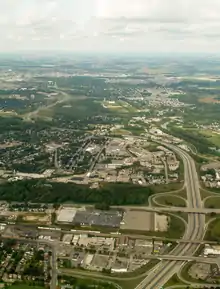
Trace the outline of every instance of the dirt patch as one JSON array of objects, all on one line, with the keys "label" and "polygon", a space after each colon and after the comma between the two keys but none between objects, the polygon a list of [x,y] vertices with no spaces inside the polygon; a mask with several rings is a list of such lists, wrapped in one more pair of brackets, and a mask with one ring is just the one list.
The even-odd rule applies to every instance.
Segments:
[{"label": "dirt patch", "polygon": [[50,221],[50,216],[45,214],[40,215],[40,214],[35,215],[33,214],[26,214],[21,216],[23,220],[24,221],[29,222],[44,223],[48,223],[46,224],[50,223],[51,219]]},{"label": "dirt patch", "polygon": [[164,232],[168,230],[168,217],[165,215],[160,215],[156,214],[155,226],[155,230],[157,231]]},{"label": "dirt patch", "polygon": [[137,210],[128,210],[124,215],[124,216],[120,229],[125,230],[146,231],[167,231],[168,225],[167,216],[163,215],[159,215],[154,212],[150,212]]}]

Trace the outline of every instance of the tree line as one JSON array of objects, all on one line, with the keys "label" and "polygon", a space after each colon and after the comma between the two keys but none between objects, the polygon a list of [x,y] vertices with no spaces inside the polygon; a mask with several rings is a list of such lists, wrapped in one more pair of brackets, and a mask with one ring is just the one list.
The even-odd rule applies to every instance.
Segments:
[{"label": "tree line", "polygon": [[70,183],[65,184],[63,183],[52,183],[40,180],[23,180],[21,181],[4,183],[0,185],[0,200],[4,200],[10,202],[24,202],[47,203],[62,203],[69,202],[89,204],[99,204],[111,206],[112,205],[128,205],[135,204],[133,205],[146,204],[150,195],[154,193],[152,189],[148,187],[142,187],[138,185],[128,184],[120,184],[122,183],[107,185],[107,184],[98,189],[91,189],[87,186]]}]

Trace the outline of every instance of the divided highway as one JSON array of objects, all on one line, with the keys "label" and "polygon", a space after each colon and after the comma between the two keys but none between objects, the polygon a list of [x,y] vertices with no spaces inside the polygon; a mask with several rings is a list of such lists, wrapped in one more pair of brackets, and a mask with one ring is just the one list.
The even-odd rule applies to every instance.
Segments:
[{"label": "divided highway", "polygon": [[[165,146],[166,146],[178,154],[182,158],[184,165],[184,169],[185,185],[187,193],[188,205],[189,208],[203,208],[203,204],[201,199],[199,187],[199,181],[194,161],[186,152],[175,146],[170,144],[164,143],[160,143]],[[151,270],[147,276],[135,289],[158,289],[166,283],[173,275],[179,271],[181,267],[184,263],[183,261],[162,261]],[[205,232],[205,216],[201,214],[188,214],[188,225],[183,238],[191,240],[202,240]],[[193,255],[196,251],[199,245],[187,243],[189,244],[179,244],[172,250],[171,254],[175,256],[186,256]]]}]

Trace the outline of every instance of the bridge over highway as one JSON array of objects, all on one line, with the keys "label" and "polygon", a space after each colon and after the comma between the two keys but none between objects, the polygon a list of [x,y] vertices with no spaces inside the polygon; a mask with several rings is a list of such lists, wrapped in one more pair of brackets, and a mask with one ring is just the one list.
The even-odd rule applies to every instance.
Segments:
[{"label": "bridge over highway", "polygon": [[128,207],[116,207],[118,208],[130,210],[135,211],[139,211],[158,212],[169,212],[173,213],[178,212],[182,212],[196,214],[209,214],[213,213],[220,214],[220,209],[210,208],[205,208],[187,207],[155,207],[151,206],[145,207],[136,207],[138,206],[132,207],[134,206],[130,207],[130,206]]},{"label": "bridge over highway", "polygon": [[220,262],[220,258],[212,257],[214,258],[208,257],[190,256],[184,256],[166,255],[150,255],[146,258],[151,259],[167,260],[174,261],[195,261],[201,263],[215,264],[219,264]]}]

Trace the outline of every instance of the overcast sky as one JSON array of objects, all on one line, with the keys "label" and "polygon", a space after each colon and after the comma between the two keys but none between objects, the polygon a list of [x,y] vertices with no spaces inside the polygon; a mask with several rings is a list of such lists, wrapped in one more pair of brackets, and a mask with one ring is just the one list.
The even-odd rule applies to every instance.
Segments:
[{"label": "overcast sky", "polygon": [[220,42],[220,0],[0,0],[0,51],[33,50],[55,50],[84,51],[145,52],[219,52]]}]

